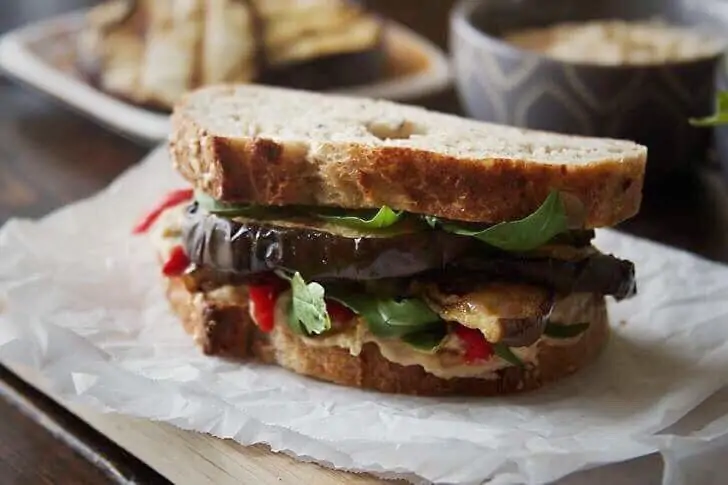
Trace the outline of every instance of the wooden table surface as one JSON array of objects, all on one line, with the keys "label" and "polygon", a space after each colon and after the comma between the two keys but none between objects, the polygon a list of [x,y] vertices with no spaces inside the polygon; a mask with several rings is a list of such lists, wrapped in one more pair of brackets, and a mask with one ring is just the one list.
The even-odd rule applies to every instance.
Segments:
[{"label": "wooden table surface", "polygon": [[[0,224],[12,217],[39,217],[58,207],[92,194],[105,186],[122,171],[142,158],[149,148],[112,133],[45,97],[0,77]],[[97,484],[122,482],[137,483],[167,483],[164,478],[22,381],[4,367],[0,368],[0,483],[34,484],[39,483]],[[676,178],[647,193],[641,214],[619,228],[625,231],[688,250],[715,260],[728,262],[728,184],[716,168],[706,168]],[[418,0],[379,1],[371,0],[370,4],[387,14],[407,21],[441,44],[445,38],[446,1],[434,3],[433,11],[425,12]],[[88,0],[0,0],[0,32],[33,20],[95,3]],[[421,104],[457,112],[459,108],[453,94],[448,93]]]}]

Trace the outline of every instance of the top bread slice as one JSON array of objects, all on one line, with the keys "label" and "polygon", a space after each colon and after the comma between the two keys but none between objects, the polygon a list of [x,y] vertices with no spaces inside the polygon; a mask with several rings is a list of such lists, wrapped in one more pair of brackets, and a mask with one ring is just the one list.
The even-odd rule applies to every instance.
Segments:
[{"label": "top bread slice", "polygon": [[201,89],[187,95],[173,110],[170,149],[174,166],[193,185],[216,199],[266,205],[325,205],[352,208],[378,208],[385,204],[395,209],[465,221],[494,223],[521,218],[537,209],[552,189],[577,197],[584,206],[585,226],[590,228],[612,226],[636,214],[640,208],[647,151],[645,147],[628,141],[568,136],[485,123],[391,102],[252,85],[218,85]]}]

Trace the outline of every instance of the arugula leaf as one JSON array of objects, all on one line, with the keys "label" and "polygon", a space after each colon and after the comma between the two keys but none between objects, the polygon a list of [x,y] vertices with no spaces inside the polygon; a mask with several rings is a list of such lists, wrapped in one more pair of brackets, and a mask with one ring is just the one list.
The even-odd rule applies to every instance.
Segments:
[{"label": "arugula leaf", "polygon": [[381,229],[389,227],[400,221],[404,215],[404,211],[395,211],[387,206],[383,206],[370,218],[348,215],[340,215],[318,214],[318,217],[333,223],[359,229]]},{"label": "arugula leaf", "polygon": [[440,222],[439,218],[435,217],[437,216],[426,215],[424,217],[425,222],[433,229],[437,228],[437,227]]},{"label": "arugula leaf", "polygon": [[405,335],[401,339],[402,341],[419,350],[427,352],[433,352],[438,349],[443,340],[447,334],[447,326],[443,323],[431,328]]},{"label": "arugula leaf", "polygon": [[[384,337],[402,337],[416,329],[441,321],[440,316],[428,307],[425,303],[418,299],[404,299],[399,301],[391,300],[378,300],[376,307],[377,313],[375,317],[368,321],[370,329],[375,336]],[[363,316],[367,319],[367,313]]]},{"label": "arugula leaf", "polygon": [[409,299],[398,301],[378,298],[364,293],[350,294],[333,291],[326,292],[320,284],[313,282],[307,284],[298,272],[290,276],[284,272],[276,271],[279,276],[291,281],[292,302],[289,314],[289,326],[294,332],[305,335],[320,334],[331,328],[331,321],[326,309],[325,296],[341,303],[363,317],[371,332],[376,336],[386,338],[400,338],[418,349],[430,351],[435,350],[448,332],[439,315],[434,312],[421,300]]},{"label": "arugula leaf", "polygon": [[515,366],[522,367],[525,365],[521,360],[511,349],[511,348],[501,343],[493,343],[493,349],[496,355],[499,357]]},{"label": "arugula leaf", "polygon": [[360,229],[366,229],[370,230],[387,228],[399,222],[406,214],[402,211],[395,211],[386,206],[381,207],[376,213],[371,214],[372,211],[349,210],[336,208],[326,209],[321,207],[291,206],[280,207],[245,204],[228,203],[219,201],[200,191],[196,191],[195,197],[200,207],[209,213],[229,218],[236,217],[270,218],[303,215],[308,215],[326,220],[335,224]]},{"label": "arugula leaf", "polygon": [[293,212],[292,208],[273,207],[243,204],[227,203],[219,201],[202,192],[196,191],[195,198],[200,207],[211,214],[217,215],[230,218],[237,217],[268,218],[279,216],[284,216]]},{"label": "arugula leaf", "polygon": [[590,325],[589,322],[566,325],[555,322],[547,322],[544,331],[545,336],[553,338],[572,338],[582,334],[588,329]]},{"label": "arugula leaf", "polygon": [[250,208],[246,205],[230,204],[221,202],[200,191],[195,191],[195,199],[201,208],[212,214],[225,215],[229,213],[235,213],[239,211],[244,211]]},{"label": "arugula leaf", "polygon": [[324,297],[325,289],[319,284],[314,282],[306,284],[306,283],[297,271],[290,279],[292,294],[292,301],[291,310],[289,316],[289,323],[292,329],[300,334],[302,330],[307,334],[321,334],[331,328],[331,322],[327,312]]},{"label": "arugula leaf", "polygon": [[421,300],[412,298],[399,300],[379,299],[371,295],[361,294],[352,295],[329,291],[329,297],[338,301],[363,317],[372,333],[377,337],[388,338],[399,338],[423,330],[429,330],[437,324],[443,323],[438,314],[433,311]]},{"label": "arugula leaf", "polygon": [[438,314],[431,310],[423,301],[413,298],[398,300],[379,298],[373,295],[363,293],[351,294],[334,291],[328,292],[328,297],[342,303],[363,318],[372,334],[381,338],[398,338],[416,349],[429,352],[436,350],[447,334],[447,327]]},{"label": "arugula leaf", "polygon": [[[558,192],[552,191],[543,203],[535,212],[520,220],[500,223],[485,229],[473,230],[448,222],[440,223],[443,230],[456,234],[474,237],[490,245],[506,251],[527,251],[535,249],[545,244],[558,235],[568,230],[568,220],[563,201]],[[433,221],[427,220],[428,224],[432,225]]]},{"label": "arugula leaf", "polygon": [[691,125],[698,127],[703,127],[718,126],[728,124],[728,91],[718,92],[717,96],[715,113],[711,116],[700,118],[691,118],[689,121]]}]

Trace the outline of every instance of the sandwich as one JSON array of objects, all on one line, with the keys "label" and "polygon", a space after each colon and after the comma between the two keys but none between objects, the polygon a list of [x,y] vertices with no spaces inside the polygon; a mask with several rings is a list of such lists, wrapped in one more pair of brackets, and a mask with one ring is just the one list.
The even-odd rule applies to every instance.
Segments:
[{"label": "sandwich", "polygon": [[531,390],[575,372],[596,359],[610,334],[606,299],[630,299],[636,292],[634,264],[600,251],[592,244],[596,228],[613,226],[639,212],[647,149],[629,141],[575,137],[484,123],[390,102],[251,85],[223,85],[203,88],[186,96],[173,111],[169,150],[173,166],[190,185],[167,195],[134,229],[154,241],[171,308],[206,355],[282,366],[296,373],[345,386],[400,394],[492,396]]},{"label": "sandwich", "polygon": [[384,72],[384,28],[381,20],[350,0],[194,0],[190,1],[128,0],[110,0],[90,9],[78,45],[79,69],[88,80],[104,91],[137,104],[167,112],[185,92],[205,85],[219,83],[261,83],[313,90],[331,89],[362,84],[381,78]]}]

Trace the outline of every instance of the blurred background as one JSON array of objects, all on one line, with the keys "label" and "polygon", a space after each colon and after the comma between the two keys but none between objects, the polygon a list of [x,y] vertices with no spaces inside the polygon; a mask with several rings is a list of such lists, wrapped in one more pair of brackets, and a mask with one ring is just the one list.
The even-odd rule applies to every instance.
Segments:
[{"label": "blurred background", "polygon": [[[728,2],[721,0],[596,0],[588,3],[580,0],[304,0],[203,0],[191,1],[169,0],[76,0],[1,2],[0,28],[4,31],[71,10],[94,7],[63,37],[48,35],[44,42],[25,42],[31,54],[111,96],[147,110],[167,113],[183,91],[214,82],[256,82],[316,90],[339,90],[409,102],[488,121],[575,134],[631,139],[650,147],[649,183],[708,162],[716,164],[728,157],[728,136],[719,129],[693,127],[688,120],[712,114],[717,89],[724,88],[723,49],[707,49],[705,43],[723,41],[728,31]],[[547,28],[567,22],[581,24],[581,28],[556,33],[546,32],[536,41],[518,45],[507,36],[533,28]],[[663,21],[664,27],[686,29],[681,33],[603,24],[614,20],[637,23]],[[75,48],[73,61],[62,67],[56,59],[62,43]],[[61,20],[46,26],[48,32],[63,25]],[[448,80],[443,78],[444,64],[449,64]],[[58,98],[54,88],[40,87]]]},{"label": "blurred background", "polygon": [[[718,92],[728,86],[724,56],[728,27],[728,0],[319,0],[0,0],[0,97],[0,142],[7,154],[0,167],[0,222],[12,216],[36,216],[101,189],[166,135],[168,111],[183,91],[214,82],[256,82],[385,98],[497,123],[583,135],[626,138],[649,146],[645,202],[640,216],[619,228],[724,258],[722,247],[728,233],[728,127],[696,125],[690,121],[714,114]],[[554,29],[568,22],[572,29]]]}]

